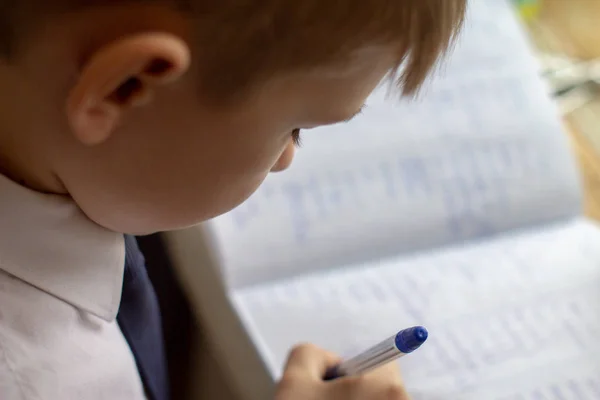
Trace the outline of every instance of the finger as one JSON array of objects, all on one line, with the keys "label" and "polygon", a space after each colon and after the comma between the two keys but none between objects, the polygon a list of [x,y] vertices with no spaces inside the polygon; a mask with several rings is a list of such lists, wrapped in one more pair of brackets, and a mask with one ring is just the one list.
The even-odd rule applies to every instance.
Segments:
[{"label": "finger", "polygon": [[387,364],[373,370],[369,372],[366,376],[371,379],[391,381],[401,384],[403,383],[402,377],[398,363],[392,362]]},{"label": "finger", "polygon": [[392,384],[372,386],[364,386],[364,390],[360,391],[360,397],[357,398],[366,399],[405,400],[410,400],[410,396],[403,386],[397,383],[392,383]]},{"label": "finger", "polygon": [[321,380],[328,368],[336,365],[340,361],[338,357],[314,345],[308,344],[304,344],[295,347],[290,353],[286,366],[284,374],[298,374],[305,375],[313,379]]},{"label": "finger", "polygon": [[408,400],[409,396],[405,390],[399,368],[398,363],[390,363],[373,370],[363,375],[344,378],[332,382],[329,388],[333,393],[342,394],[341,398],[377,399],[396,400]]},{"label": "finger", "polygon": [[382,375],[366,375],[355,378],[341,379],[326,387],[330,394],[330,398],[351,399],[369,399],[402,400],[409,400],[410,397],[399,379],[394,378],[392,379],[386,378]]}]

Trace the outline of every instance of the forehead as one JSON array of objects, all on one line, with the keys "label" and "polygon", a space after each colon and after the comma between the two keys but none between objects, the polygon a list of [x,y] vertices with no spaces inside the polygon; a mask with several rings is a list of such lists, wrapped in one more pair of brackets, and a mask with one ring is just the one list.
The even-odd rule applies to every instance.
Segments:
[{"label": "forehead", "polygon": [[369,46],[358,49],[345,56],[333,63],[313,67],[302,72],[308,75],[312,75],[326,79],[355,79],[366,74],[370,70],[375,70],[379,71],[382,69],[390,70],[396,68],[400,61],[399,50],[397,46],[387,45],[388,46],[378,45],[376,46]]},{"label": "forehead", "polygon": [[[273,125],[282,124],[278,129],[306,128],[339,122],[350,118],[360,110],[369,95],[389,72],[395,69],[397,53],[392,50],[379,47],[365,49],[354,53],[344,61],[321,66],[288,71],[277,74],[253,87],[247,94],[225,107],[230,112],[247,116],[251,120],[263,120],[267,117]],[[286,126],[293,123],[297,126]]]},{"label": "forehead", "polygon": [[299,71],[289,75],[282,80],[278,97],[283,98],[291,98],[292,107],[295,107],[314,120],[314,125],[333,123],[345,120],[351,117],[360,109],[366,99],[387,74],[396,67],[395,53],[391,51],[386,51],[371,49],[373,51],[366,51],[357,53],[345,63],[334,64],[305,71]]}]

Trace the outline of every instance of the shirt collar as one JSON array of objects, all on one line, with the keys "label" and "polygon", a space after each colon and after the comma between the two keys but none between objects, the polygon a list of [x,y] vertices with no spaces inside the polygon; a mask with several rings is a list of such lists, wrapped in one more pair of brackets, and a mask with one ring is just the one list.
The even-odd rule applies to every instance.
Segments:
[{"label": "shirt collar", "polygon": [[30,190],[0,175],[0,268],[11,275],[76,307],[108,321],[115,320],[121,296],[125,255],[124,236],[108,230],[89,220],[69,197],[45,194]]}]

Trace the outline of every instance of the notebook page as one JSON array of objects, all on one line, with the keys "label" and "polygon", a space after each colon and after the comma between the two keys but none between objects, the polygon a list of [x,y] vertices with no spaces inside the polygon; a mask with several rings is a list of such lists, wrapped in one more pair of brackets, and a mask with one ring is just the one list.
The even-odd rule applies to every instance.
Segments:
[{"label": "notebook page", "polygon": [[237,287],[285,277],[309,270],[325,269],[493,234],[511,229],[578,214],[580,201],[579,184],[571,155],[554,106],[545,94],[546,89],[537,76],[537,68],[510,5],[498,0],[472,1],[465,29],[455,51],[438,76],[428,84],[419,100],[411,102],[386,98],[387,88],[383,87],[369,99],[366,111],[350,123],[320,128],[305,133],[302,146],[290,171],[270,176],[257,193],[235,210],[211,222],[220,250],[224,269],[231,285]]},{"label": "notebook page", "polygon": [[[413,325],[425,325],[431,333],[428,341],[416,352],[400,360],[409,390],[424,399],[448,398],[455,399],[555,399],[551,393],[556,390],[589,392],[600,380],[600,228],[583,219],[545,229],[430,253],[376,263],[344,271],[317,274],[236,291],[233,299],[250,333],[275,377],[279,376],[289,349],[298,342],[311,342],[346,356],[351,356],[392,335],[398,330]],[[532,397],[537,391],[550,394],[545,397]]]}]

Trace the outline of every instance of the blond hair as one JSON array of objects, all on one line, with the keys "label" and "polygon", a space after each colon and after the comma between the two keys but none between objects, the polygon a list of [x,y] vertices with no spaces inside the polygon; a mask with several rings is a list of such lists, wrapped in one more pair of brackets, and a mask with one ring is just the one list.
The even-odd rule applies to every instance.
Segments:
[{"label": "blond hair", "polygon": [[211,1],[199,0],[192,8],[198,21],[198,36],[205,60],[210,60],[205,69],[207,90],[216,95],[225,95],[279,72],[306,69],[343,61],[361,48],[376,45],[392,45],[397,51],[396,75],[398,86],[404,95],[414,94],[434,67],[439,59],[452,44],[462,24],[466,7],[466,0],[215,0]]},{"label": "blond hair", "polygon": [[[249,87],[259,85],[274,74],[307,69],[343,62],[359,49],[375,45],[392,46],[397,52],[396,75],[398,87],[404,95],[414,94],[442,56],[451,45],[463,22],[467,0],[124,0],[47,0],[44,6],[47,10],[50,4],[68,4],[72,9],[125,3],[156,3],[175,4],[195,20],[196,34],[202,67],[203,92],[215,98],[223,100],[245,91]],[[0,0],[0,41],[1,49],[8,53],[11,37],[9,4],[18,4],[18,0]]]}]

